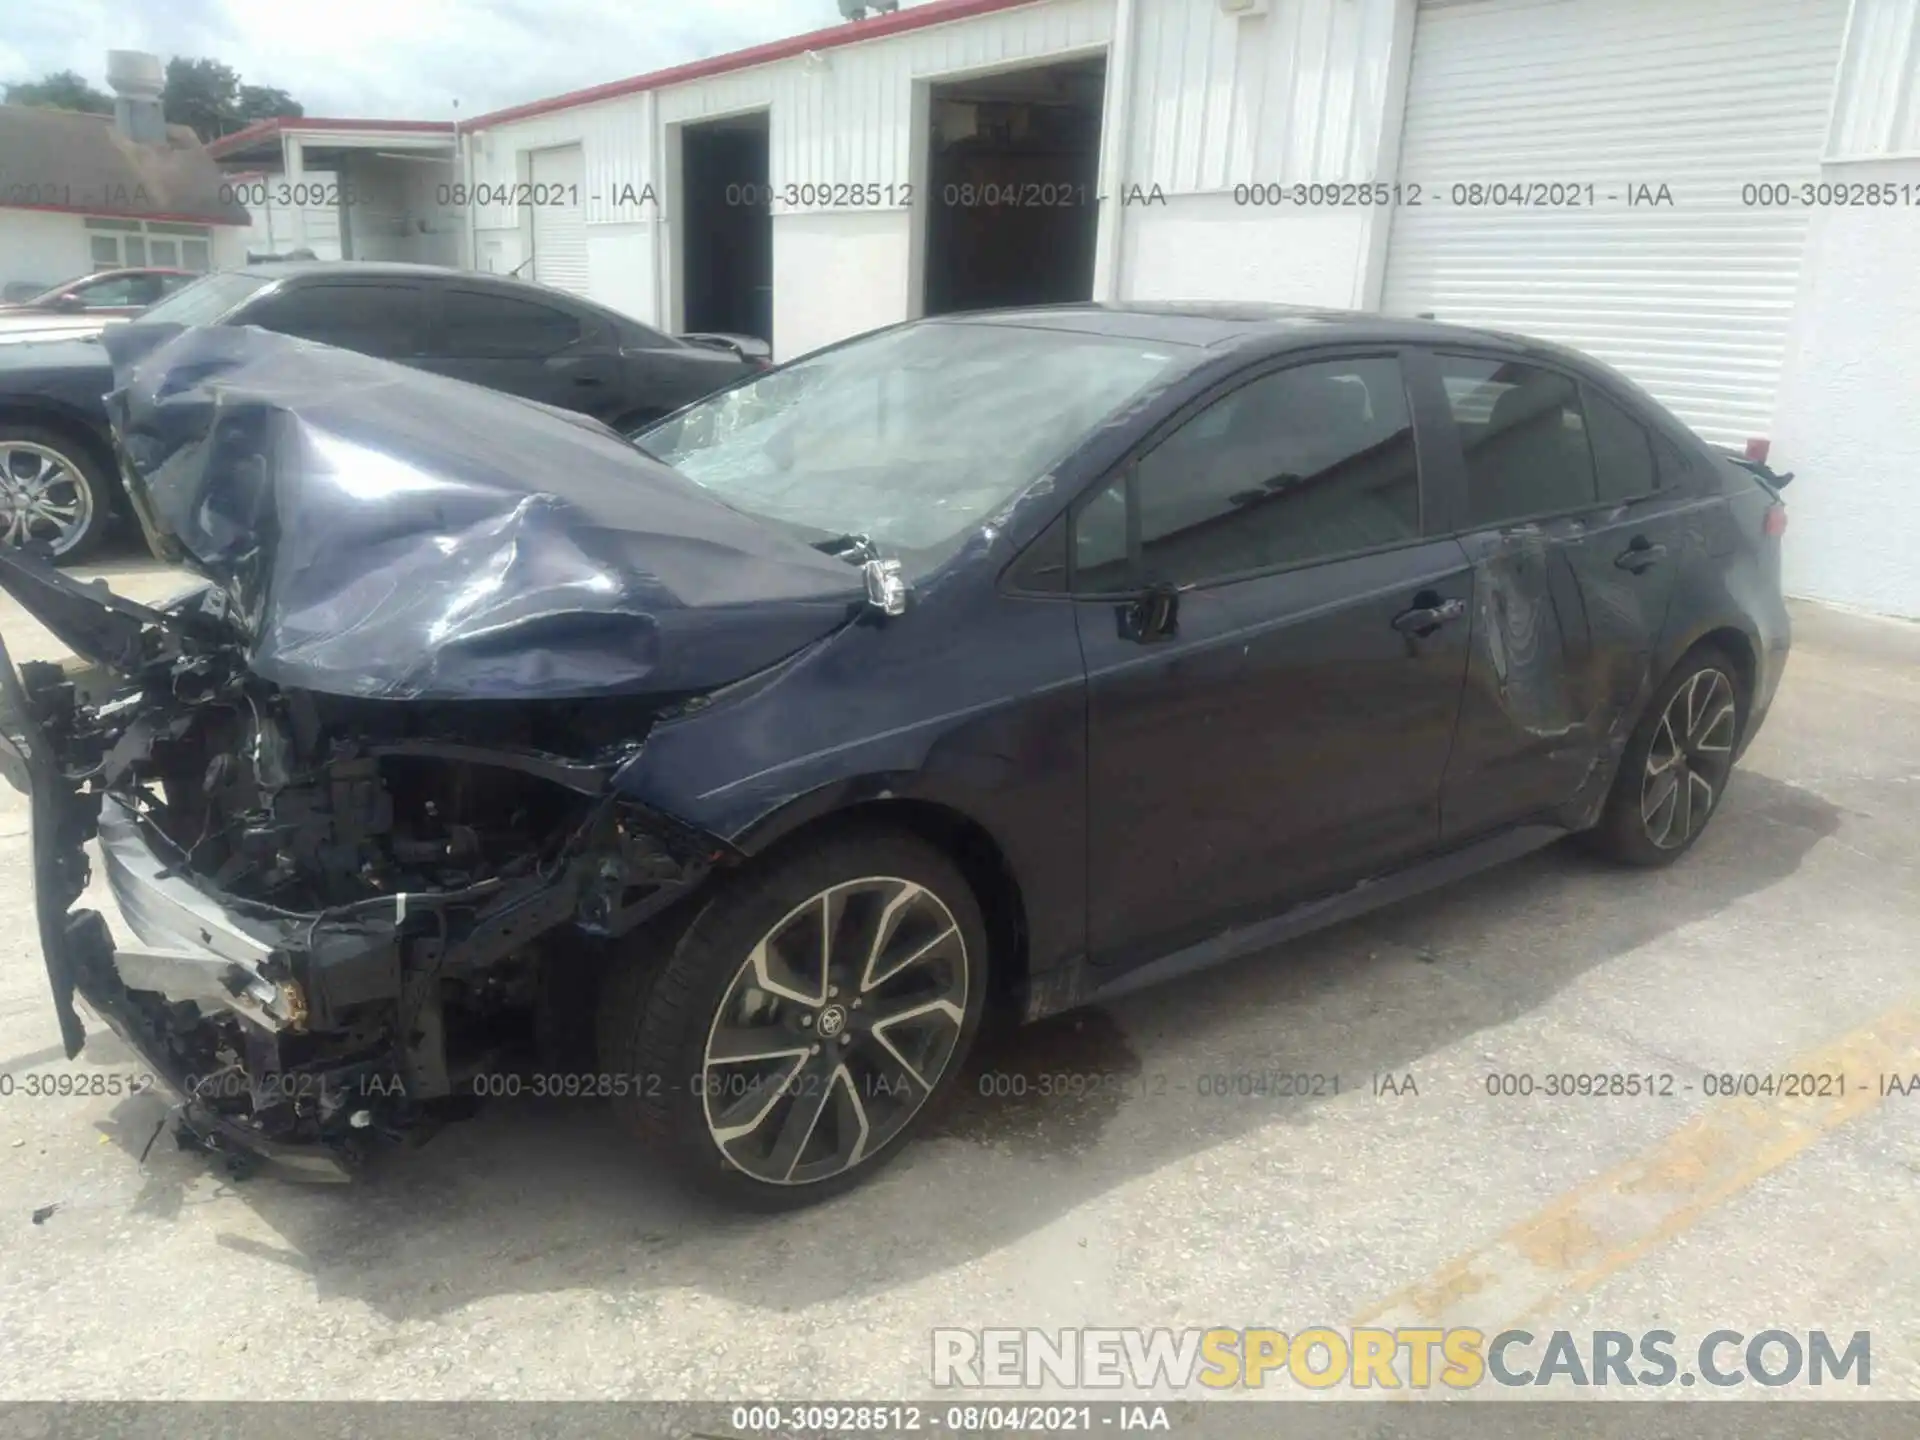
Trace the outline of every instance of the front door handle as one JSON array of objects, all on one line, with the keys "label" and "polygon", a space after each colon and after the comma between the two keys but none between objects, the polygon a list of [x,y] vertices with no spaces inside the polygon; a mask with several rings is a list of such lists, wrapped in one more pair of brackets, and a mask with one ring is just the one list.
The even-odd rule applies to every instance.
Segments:
[{"label": "front door handle", "polygon": [[1665,545],[1648,541],[1645,536],[1634,536],[1627,548],[1616,557],[1614,562],[1617,567],[1635,574],[1644,572],[1664,559],[1668,553]]},{"label": "front door handle", "polygon": [[1455,598],[1414,607],[1395,616],[1391,623],[1395,629],[1406,635],[1420,637],[1431,635],[1442,626],[1464,616],[1466,610],[1465,601]]}]

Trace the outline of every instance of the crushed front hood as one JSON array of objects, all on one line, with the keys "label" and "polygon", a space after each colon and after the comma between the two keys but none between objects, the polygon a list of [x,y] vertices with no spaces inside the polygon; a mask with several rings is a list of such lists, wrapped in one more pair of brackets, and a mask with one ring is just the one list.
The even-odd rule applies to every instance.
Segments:
[{"label": "crushed front hood", "polygon": [[246,328],[177,328],[116,325],[101,340],[114,361],[116,389],[106,399],[134,508],[155,551],[223,588],[255,674],[283,686],[380,700],[535,699],[698,693],[766,667],[847,623],[865,600],[861,572],[723,503],[590,420],[384,361]]}]

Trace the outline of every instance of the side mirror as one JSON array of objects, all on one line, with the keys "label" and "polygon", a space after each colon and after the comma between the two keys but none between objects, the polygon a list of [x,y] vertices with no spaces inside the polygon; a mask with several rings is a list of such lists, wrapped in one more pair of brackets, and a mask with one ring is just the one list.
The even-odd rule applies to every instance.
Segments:
[{"label": "side mirror", "polygon": [[78,295],[69,292],[61,295],[52,302],[52,309],[62,313],[76,313],[87,309],[84,299]]},{"label": "side mirror", "polygon": [[1136,598],[1122,603],[1118,608],[1118,629],[1121,638],[1138,643],[1152,643],[1173,638],[1177,635],[1179,602],[1179,593],[1176,587],[1166,582],[1155,582]]}]

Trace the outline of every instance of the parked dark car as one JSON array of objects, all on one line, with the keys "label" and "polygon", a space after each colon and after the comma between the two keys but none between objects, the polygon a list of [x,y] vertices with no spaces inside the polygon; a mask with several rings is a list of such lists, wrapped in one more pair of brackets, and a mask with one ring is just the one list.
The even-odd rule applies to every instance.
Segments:
[{"label": "parked dark car", "polygon": [[[0,554],[0,584],[109,678],[0,662],[11,776],[31,793],[40,938],[69,1055],[82,1045],[78,993],[186,1097],[187,1130],[214,1147],[330,1167],[476,1093],[598,1095],[676,1171],[740,1204],[782,1208],[834,1193],[876,1169],[954,1083],[985,1014],[1032,1020],[1253,951],[1575,833],[1627,864],[1668,865],[1698,841],[1772,701],[1787,653],[1779,496],[1611,370],[1560,347],[1440,324],[1260,308],[1084,306],[925,320],[846,342],[737,385],[625,443],[603,430],[360,357],[243,331],[192,330],[137,364],[114,406],[141,517],[156,545],[213,582],[200,598],[162,613],[80,586],[33,556]],[[97,836],[128,938],[79,909],[88,836]],[[544,1046],[526,1079],[500,1080],[514,1043]]]},{"label": "parked dark car", "polygon": [[[373,355],[586,414],[623,429],[641,426],[767,363],[764,346],[743,338],[703,335],[681,340],[577,297],[524,281],[428,266],[350,262],[291,262],[250,266],[204,277],[143,312],[137,324],[255,326]],[[79,560],[98,547],[121,501],[101,400],[112,383],[112,367],[96,336],[0,345],[0,545],[42,540],[63,563]]]},{"label": "parked dark car", "polygon": [[194,272],[168,268],[128,268],[96,271],[0,305],[0,321],[29,312],[64,315],[132,316],[198,278]]}]

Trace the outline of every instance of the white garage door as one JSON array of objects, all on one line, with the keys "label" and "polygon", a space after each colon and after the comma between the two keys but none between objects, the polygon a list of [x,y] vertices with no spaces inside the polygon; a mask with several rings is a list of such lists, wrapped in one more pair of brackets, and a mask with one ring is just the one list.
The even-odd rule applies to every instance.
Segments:
[{"label": "white garage door", "polygon": [[582,148],[577,146],[533,151],[530,156],[534,277],[538,282],[584,296],[588,293],[589,282],[584,199],[584,165]]},{"label": "white garage door", "polygon": [[[1708,439],[1730,444],[1767,434],[1805,245],[1806,210],[1743,204],[1743,186],[1817,181],[1847,7],[1844,0],[1429,0],[1418,13],[1399,170],[1400,180],[1423,186],[1423,205],[1398,210],[1391,233],[1383,309],[1518,331],[1579,346],[1617,366],[1648,387]],[[1497,193],[1576,186],[1582,208],[1526,208]],[[1486,186],[1480,205],[1455,203],[1454,186]],[[1628,203],[1665,185],[1673,203]]]}]

